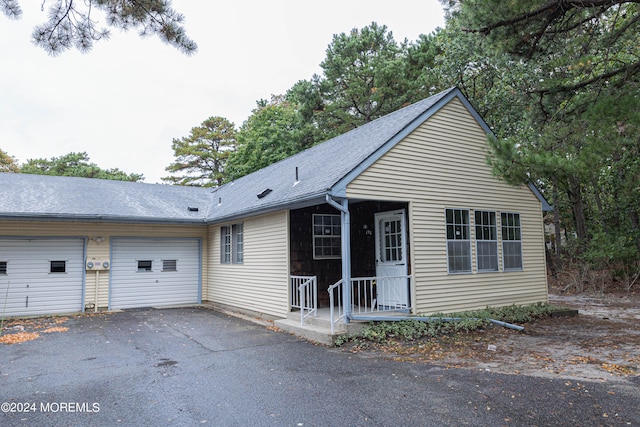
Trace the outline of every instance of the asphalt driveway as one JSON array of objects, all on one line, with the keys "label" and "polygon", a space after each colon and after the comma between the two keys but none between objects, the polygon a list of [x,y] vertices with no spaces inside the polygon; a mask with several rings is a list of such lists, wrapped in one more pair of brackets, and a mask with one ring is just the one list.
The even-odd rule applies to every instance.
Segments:
[{"label": "asphalt driveway", "polygon": [[441,426],[445,425],[510,426],[640,425],[640,393],[637,387],[605,383],[584,383],[462,369],[447,369],[431,365],[400,362],[315,345],[284,333],[204,308],[159,309],[137,310],[117,313],[71,317],[51,333],[42,333],[38,339],[15,344],[0,344],[0,426],[218,426]]}]

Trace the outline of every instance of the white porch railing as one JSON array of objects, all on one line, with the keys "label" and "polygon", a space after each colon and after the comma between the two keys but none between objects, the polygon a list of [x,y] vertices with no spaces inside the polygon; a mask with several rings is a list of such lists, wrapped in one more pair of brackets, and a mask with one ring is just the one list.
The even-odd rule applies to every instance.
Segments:
[{"label": "white porch railing", "polygon": [[317,314],[317,276],[290,276],[291,284],[291,295],[292,301],[291,306],[300,309],[301,321],[301,325],[304,326],[304,319],[311,315],[316,316]]},{"label": "white porch railing", "polygon": [[342,285],[343,281],[342,279],[337,282],[328,288],[330,304],[330,318],[331,334],[333,335],[335,332],[335,324],[344,318],[344,308],[342,302]]},{"label": "white porch railing", "polygon": [[[410,298],[410,290],[412,275],[406,276],[397,276],[352,278],[350,287],[351,307],[351,313],[360,315],[383,312],[409,311],[411,307]],[[336,323],[344,319],[345,314],[342,299],[342,279],[329,287],[331,332],[334,333]]]}]

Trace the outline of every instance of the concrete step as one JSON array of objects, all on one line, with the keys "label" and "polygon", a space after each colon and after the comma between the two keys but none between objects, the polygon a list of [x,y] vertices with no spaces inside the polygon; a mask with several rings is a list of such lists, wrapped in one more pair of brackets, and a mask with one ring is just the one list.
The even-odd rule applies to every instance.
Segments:
[{"label": "concrete step", "polygon": [[321,344],[333,346],[338,335],[345,334],[345,330],[336,330],[336,334],[331,334],[330,326],[319,325],[306,322],[304,326],[302,326],[299,319],[296,320],[288,318],[286,319],[274,320],[274,326],[280,329],[298,336]]},{"label": "concrete step", "polygon": [[275,326],[285,331],[315,342],[327,345],[334,345],[337,337],[344,334],[357,335],[367,323],[365,322],[353,322],[347,325],[340,323],[336,324],[334,330],[334,334],[331,334],[331,327],[330,320],[320,316],[316,317],[310,316],[305,319],[305,324],[301,326],[300,316],[299,312],[289,313],[288,319],[280,319],[273,322]]}]

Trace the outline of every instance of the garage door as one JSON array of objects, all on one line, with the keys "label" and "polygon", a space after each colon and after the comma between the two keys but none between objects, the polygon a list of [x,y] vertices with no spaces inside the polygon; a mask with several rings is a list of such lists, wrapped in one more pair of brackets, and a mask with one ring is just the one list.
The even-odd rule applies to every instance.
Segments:
[{"label": "garage door", "polygon": [[84,251],[85,244],[83,239],[0,239],[0,314],[7,316],[52,314],[83,311]]},{"label": "garage door", "polygon": [[199,239],[145,239],[115,238],[112,240],[111,257],[110,309],[117,309],[187,304],[200,303],[200,284],[201,280],[200,243]]}]

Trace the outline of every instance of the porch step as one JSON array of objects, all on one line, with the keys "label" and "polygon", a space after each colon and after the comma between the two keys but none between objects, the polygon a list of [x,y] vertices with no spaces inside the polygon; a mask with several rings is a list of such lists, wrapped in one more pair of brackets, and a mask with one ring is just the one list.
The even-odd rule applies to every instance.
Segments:
[{"label": "porch step", "polygon": [[342,334],[345,332],[341,330],[332,335],[331,332],[330,327],[320,325],[316,325],[305,322],[304,326],[301,325],[300,320],[286,319],[280,319],[273,322],[275,326],[280,329],[298,336],[321,344],[333,346],[337,337]]},{"label": "porch step", "polygon": [[285,331],[295,335],[321,344],[333,346],[337,337],[346,333],[353,334],[357,334],[367,323],[353,323],[346,325],[341,323],[335,325],[335,333],[331,334],[330,320],[319,317],[308,317],[305,321],[305,326],[301,325],[299,313],[293,313],[286,319],[281,319],[274,321],[274,326]]}]

